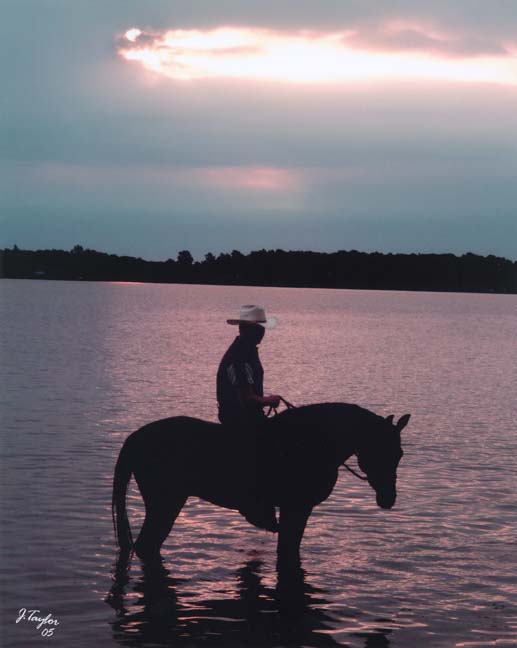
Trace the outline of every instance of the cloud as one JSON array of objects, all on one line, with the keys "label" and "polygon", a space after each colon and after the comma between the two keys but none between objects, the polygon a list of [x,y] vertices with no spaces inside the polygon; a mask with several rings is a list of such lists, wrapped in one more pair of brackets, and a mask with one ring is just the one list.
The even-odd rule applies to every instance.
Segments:
[{"label": "cloud", "polygon": [[342,84],[346,82],[415,80],[486,83],[517,85],[517,58],[500,45],[473,37],[445,33],[405,22],[394,21],[372,31],[347,30],[334,32],[287,31],[246,27],[223,26],[212,29],[181,29],[149,32],[135,27],[128,30],[119,42],[119,54],[125,60],[138,62],[145,68],[157,74],[177,80],[210,79],[239,79],[313,84],[318,83]]},{"label": "cloud", "polygon": [[363,49],[383,51],[412,52],[426,52],[433,55],[452,57],[512,57],[512,49],[495,39],[483,38],[477,35],[446,31],[431,25],[421,24],[412,21],[392,20],[384,23],[377,27],[356,30],[344,38],[347,46]]}]

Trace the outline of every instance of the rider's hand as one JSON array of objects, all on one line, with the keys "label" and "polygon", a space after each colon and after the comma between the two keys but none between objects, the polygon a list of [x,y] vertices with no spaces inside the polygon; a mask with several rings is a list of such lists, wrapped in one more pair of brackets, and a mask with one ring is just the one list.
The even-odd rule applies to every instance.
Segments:
[{"label": "rider's hand", "polygon": [[279,406],[281,397],[278,395],[269,395],[267,398],[267,405],[268,405],[276,409]]}]

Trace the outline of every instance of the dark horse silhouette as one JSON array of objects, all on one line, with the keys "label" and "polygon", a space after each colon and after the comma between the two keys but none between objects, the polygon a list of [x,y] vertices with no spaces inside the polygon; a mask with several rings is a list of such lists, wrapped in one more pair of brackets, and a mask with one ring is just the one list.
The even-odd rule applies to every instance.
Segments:
[{"label": "dark horse silhouette", "polygon": [[[229,430],[218,424],[187,417],[173,417],[148,424],[130,435],[122,447],[115,469],[113,489],[113,514],[118,544],[123,555],[135,550],[142,559],[156,558],[188,496],[196,496],[222,507],[239,510],[243,508],[243,498],[249,497],[249,475],[253,474],[254,488],[264,500],[280,508],[280,524],[277,549],[278,567],[295,568],[300,565],[299,550],[304,530],[313,507],[329,497],[336,482],[340,465],[355,453],[359,465],[376,494],[377,505],[385,509],[392,508],[396,498],[396,470],[402,455],[400,432],[408,423],[410,415],[406,414],[394,425],[392,416],[384,418],[356,405],[340,403],[310,405],[287,410],[266,421],[259,430]],[[133,473],[145,504],[146,516],[137,541],[133,544],[126,508],[126,491]]]}]

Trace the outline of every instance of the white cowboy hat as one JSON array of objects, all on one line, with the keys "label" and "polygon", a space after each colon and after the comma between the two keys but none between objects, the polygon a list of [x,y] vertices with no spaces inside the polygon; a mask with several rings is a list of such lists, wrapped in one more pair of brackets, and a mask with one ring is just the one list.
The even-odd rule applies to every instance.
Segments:
[{"label": "white cowboy hat", "polygon": [[243,305],[240,309],[240,314],[239,319],[228,319],[227,323],[232,325],[247,324],[245,323],[257,324],[267,329],[273,329],[277,324],[277,319],[273,317],[266,317],[266,315],[264,307],[256,305]]}]

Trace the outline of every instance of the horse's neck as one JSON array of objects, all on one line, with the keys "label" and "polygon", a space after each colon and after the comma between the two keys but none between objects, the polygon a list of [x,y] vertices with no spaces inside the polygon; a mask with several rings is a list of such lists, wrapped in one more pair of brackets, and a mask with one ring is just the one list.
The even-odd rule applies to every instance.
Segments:
[{"label": "horse's neck", "polygon": [[352,410],[343,417],[337,417],[329,431],[334,441],[339,461],[342,463],[357,453],[365,438],[372,423],[371,414],[365,410],[357,409]]},{"label": "horse's neck", "polygon": [[357,430],[352,430],[350,434],[345,435],[336,442],[336,447],[337,459],[340,464],[346,461],[357,452],[358,448],[358,442],[356,438],[357,434]]},{"label": "horse's neck", "polygon": [[297,435],[305,432],[308,439],[317,440],[317,447],[327,452],[329,461],[335,462],[339,465],[358,452],[366,437],[375,417],[372,413],[358,406],[339,403],[325,403],[300,407],[281,414],[272,421],[273,426],[286,424]]}]

